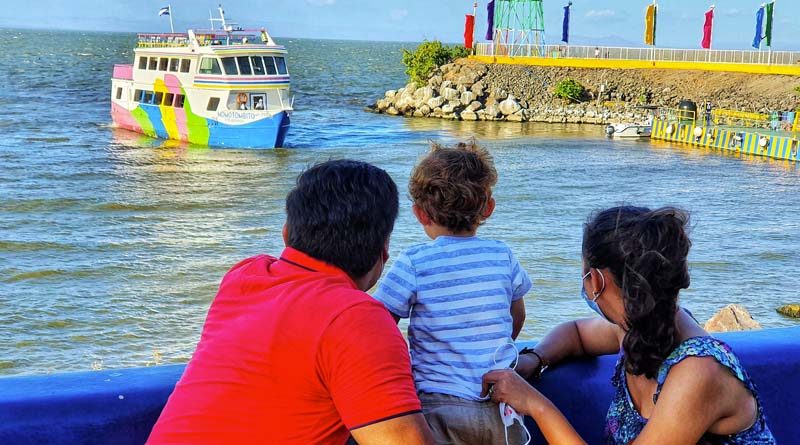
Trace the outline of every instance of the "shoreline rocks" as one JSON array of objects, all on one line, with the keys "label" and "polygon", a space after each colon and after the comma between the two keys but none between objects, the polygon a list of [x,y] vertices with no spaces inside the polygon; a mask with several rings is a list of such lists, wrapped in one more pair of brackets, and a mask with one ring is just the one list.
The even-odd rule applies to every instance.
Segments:
[{"label": "shoreline rocks", "polygon": [[[688,71],[648,70],[619,70],[484,64],[468,58],[436,68],[425,85],[409,84],[397,90],[390,90],[366,110],[383,114],[471,121],[495,121],[601,124],[647,120],[649,112],[643,105],[675,107],[681,99],[694,100],[700,106],[709,100],[714,107],[757,112],[800,109],[800,94],[793,88],[800,84],[800,77]],[[568,78],[576,80],[586,88],[588,94],[579,103],[571,103],[555,96],[553,92],[557,83]]]},{"label": "shoreline rocks", "polygon": [[730,304],[722,309],[704,324],[704,329],[708,332],[726,332],[752,330],[761,329],[761,325],[755,320],[743,306],[736,304]]}]

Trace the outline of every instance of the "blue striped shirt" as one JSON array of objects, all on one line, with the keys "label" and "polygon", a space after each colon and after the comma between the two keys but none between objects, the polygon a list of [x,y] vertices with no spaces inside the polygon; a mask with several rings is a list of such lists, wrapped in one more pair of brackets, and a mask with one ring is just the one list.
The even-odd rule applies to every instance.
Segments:
[{"label": "blue striped shirt", "polygon": [[410,318],[408,333],[414,375],[417,391],[422,392],[447,394],[472,400],[480,399],[482,375],[492,369],[508,366],[513,360],[514,353],[510,345],[513,325],[510,311],[511,303],[523,297],[532,287],[530,279],[508,247],[502,242],[471,237],[440,236],[436,240],[410,248],[397,258],[373,296],[385,305],[389,311],[401,318]]}]

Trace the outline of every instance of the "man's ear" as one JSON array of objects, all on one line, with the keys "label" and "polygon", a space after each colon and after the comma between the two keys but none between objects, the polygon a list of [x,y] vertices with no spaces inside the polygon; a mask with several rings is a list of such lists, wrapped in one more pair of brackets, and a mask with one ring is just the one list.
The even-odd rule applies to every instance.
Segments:
[{"label": "man's ear", "polygon": [[412,206],[412,210],[419,223],[424,226],[428,226],[432,224],[432,220],[426,211],[419,206],[415,204]]},{"label": "man's ear", "polygon": [[283,226],[282,230],[282,234],[285,246],[288,247],[289,243],[288,242],[289,237],[288,236],[288,225],[285,223]]},{"label": "man's ear", "polygon": [[495,211],[496,202],[494,198],[490,198],[487,202],[487,203],[484,209],[482,216],[484,220],[488,219],[493,213],[494,209]]}]

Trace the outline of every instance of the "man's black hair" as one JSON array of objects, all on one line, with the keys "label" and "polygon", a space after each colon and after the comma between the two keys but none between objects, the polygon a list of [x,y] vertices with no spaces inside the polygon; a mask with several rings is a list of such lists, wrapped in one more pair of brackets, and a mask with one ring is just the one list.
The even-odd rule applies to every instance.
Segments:
[{"label": "man's black hair", "polygon": [[398,214],[398,191],[395,183],[384,170],[363,162],[348,160],[333,160],[312,167],[299,176],[295,188],[288,194],[286,202],[288,237],[288,246],[342,269],[352,278],[362,278],[375,264],[382,254],[382,250],[392,231]]}]

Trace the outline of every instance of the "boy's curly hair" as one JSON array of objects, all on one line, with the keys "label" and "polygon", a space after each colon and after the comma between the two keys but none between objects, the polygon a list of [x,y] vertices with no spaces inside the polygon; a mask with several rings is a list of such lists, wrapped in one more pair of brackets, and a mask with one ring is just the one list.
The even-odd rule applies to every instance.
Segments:
[{"label": "boy's curly hair", "polygon": [[466,143],[462,142],[451,148],[432,143],[430,153],[417,164],[412,173],[409,185],[409,192],[414,203],[427,213],[434,222],[456,233],[473,231],[485,221],[483,214],[492,196],[492,189],[498,180],[492,157],[488,151],[477,145],[474,139]]}]

